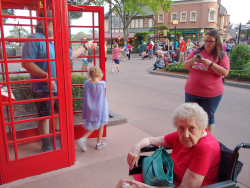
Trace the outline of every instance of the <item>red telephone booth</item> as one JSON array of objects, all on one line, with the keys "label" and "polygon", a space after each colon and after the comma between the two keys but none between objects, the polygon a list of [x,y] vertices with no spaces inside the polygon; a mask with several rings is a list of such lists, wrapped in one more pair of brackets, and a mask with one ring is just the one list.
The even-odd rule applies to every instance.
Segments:
[{"label": "red telephone booth", "polygon": [[[0,82],[1,88],[0,105],[0,184],[6,183],[23,178],[36,175],[61,168],[73,165],[75,161],[75,144],[74,139],[81,137],[85,130],[81,128],[81,110],[83,98],[82,85],[85,78],[80,75],[88,72],[82,68],[82,58],[92,58],[93,62],[89,66],[99,66],[104,74],[103,80],[105,80],[104,24],[104,8],[95,6],[75,6],[67,5],[67,1],[49,0],[0,0]],[[98,48],[91,51],[91,54],[78,56],[75,60],[70,60],[70,54],[75,52],[74,49],[87,42],[87,38],[92,39],[97,43]],[[36,66],[43,69],[47,67],[48,78],[40,78],[34,68],[23,66],[31,63],[36,64]],[[44,140],[48,141],[52,145],[51,149],[43,149]],[[41,22],[45,26],[42,35],[38,32]],[[22,66],[26,67],[29,70],[21,69]],[[95,137],[96,131],[90,136]],[[106,136],[106,127],[103,135]],[[44,104],[41,110],[41,104]],[[40,14],[42,11],[44,16]]]}]

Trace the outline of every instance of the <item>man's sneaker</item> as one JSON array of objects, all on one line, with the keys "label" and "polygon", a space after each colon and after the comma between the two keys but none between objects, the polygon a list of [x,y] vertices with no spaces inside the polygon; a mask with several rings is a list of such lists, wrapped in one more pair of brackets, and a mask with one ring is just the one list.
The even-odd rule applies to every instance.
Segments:
[{"label": "man's sneaker", "polygon": [[53,151],[53,147],[50,145],[44,145],[43,143],[41,150],[44,152]]},{"label": "man's sneaker", "polygon": [[[60,138],[58,139],[56,139],[56,149],[61,149],[61,145]],[[54,136],[50,137],[50,141],[53,147],[54,144],[53,137]]]},{"label": "man's sneaker", "polygon": [[114,74],[114,69],[111,70],[112,74]]},{"label": "man's sneaker", "polygon": [[77,142],[77,143],[79,146],[84,152],[87,151],[86,140],[86,139],[82,137],[83,138],[78,139]]},{"label": "man's sneaker", "polygon": [[102,142],[98,145],[96,145],[96,149],[98,150],[106,146],[107,144],[104,142]]},{"label": "man's sneaker", "polygon": [[118,70],[118,74],[119,73],[122,71]]}]

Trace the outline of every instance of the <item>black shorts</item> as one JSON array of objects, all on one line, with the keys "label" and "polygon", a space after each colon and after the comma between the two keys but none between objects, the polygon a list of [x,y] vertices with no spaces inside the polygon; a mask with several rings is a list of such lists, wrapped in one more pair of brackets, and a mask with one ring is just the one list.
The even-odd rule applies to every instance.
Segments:
[{"label": "black shorts", "polygon": [[[38,116],[41,117],[46,116],[50,116],[51,114],[51,107],[50,102],[52,101],[48,100],[45,100],[47,101],[43,101],[35,102],[38,112]],[[40,92],[33,92],[33,98],[35,99],[44,98],[48,98],[50,97],[50,93]],[[56,99],[57,100],[53,100],[53,103],[54,113],[59,113],[58,100]],[[56,97],[57,95],[57,93],[53,93],[53,97]]]},{"label": "black shorts", "polygon": [[230,49],[226,49],[226,52],[230,52],[231,50]]}]

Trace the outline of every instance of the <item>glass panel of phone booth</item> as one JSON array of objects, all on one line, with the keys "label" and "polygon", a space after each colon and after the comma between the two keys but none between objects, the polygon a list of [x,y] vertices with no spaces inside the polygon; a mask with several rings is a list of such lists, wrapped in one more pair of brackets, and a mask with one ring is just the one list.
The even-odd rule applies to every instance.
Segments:
[{"label": "glass panel of phone booth", "polygon": [[[101,67],[100,58],[100,50],[104,50],[104,46],[100,47],[100,16],[101,12],[96,11],[92,12],[88,12],[88,7],[81,6],[77,6],[73,7],[69,6],[69,17],[73,19],[73,15],[75,16],[73,20],[69,20],[69,24],[70,44],[71,48],[75,48],[83,43],[87,43],[88,41],[93,40],[97,44],[97,48],[93,50],[89,50],[90,53],[88,55],[82,54],[77,59],[73,60],[73,70],[71,71],[73,74],[72,78],[77,77],[81,75],[85,75],[83,82],[86,78],[88,69],[92,66],[96,66],[100,67],[105,74],[105,65]],[[82,124],[82,118],[81,120],[82,112],[81,114],[83,101],[80,97],[84,94],[78,93],[83,91],[81,91],[82,83],[77,82],[72,79],[73,102],[74,120],[74,125],[78,125],[76,130],[75,126],[75,134],[77,134],[76,132]],[[83,70],[83,65],[87,64],[87,70]],[[92,62],[83,62],[87,59],[92,59]],[[104,137],[106,135],[106,127],[105,129]],[[106,80],[104,75],[103,80]],[[103,38],[103,45],[104,43],[104,36]],[[82,14],[78,13],[82,11]],[[103,31],[104,33],[104,26]],[[81,59],[81,61],[78,60]]]},{"label": "glass panel of phone booth", "polygon": [[[66,112],[60,108],[66,109],[60,101],[65,101],[64,87],[63,66],[56,64],[57,60],[62,63],[61,26],[59,7],[59,1],[51,0],[32,0],[28,1],[22,0],[1,0],[0,21],[0,86],[6,86],[8,95],[5,101],[1,100],[0,108],[3,131],[3,137],[4,149],[6,157],[1,159],[1,168],[2,172],[12,172],[11,176],[4,176],[4,182],[14,181],[16,177],[21,178],[46,172],[55,169],[66,167],[68,163],[68,155],[67,140],[61,141],[62,134],[66,134]],[[38,77],[31,75],[25,70],[19,70],[23,64],[35,63],[39,68],[48,73],[48,78],[41,78],[41,71]],[[37,168],[35,171],[28,168],[38,164],[44,168]],[[50,154],[50,160],[44,160],[45,152]],[[30,157],[27,163],[19,158]],[[14,159],[15,163],[8,163]],[[44,11],[46,14],[39,14]],[[24,173],[21,169],[26,169]],[[64,146],[64,150],[60,149]]]}]

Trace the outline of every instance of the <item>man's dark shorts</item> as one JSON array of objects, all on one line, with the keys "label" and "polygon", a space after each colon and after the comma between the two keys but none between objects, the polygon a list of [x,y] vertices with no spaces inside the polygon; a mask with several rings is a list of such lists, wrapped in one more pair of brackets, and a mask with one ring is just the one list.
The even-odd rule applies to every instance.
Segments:
[{"label": "man's dark shorts", "polygon": [[[51,108],[50,101],[52,100],[45,100],[47,101],[43,101],[35,102],[38,112],[38,116],[41,117],[46,116],[50,116],[51,114]],[[40,92],[33,92],[33,98],[35,99],[46,98],[50,98],[50,93]],[[54,113],[59,113],[58,102],[58,100],[53,100]],[[53,97],[56,97],[57,95],[57,93],[53,93]]]}]

